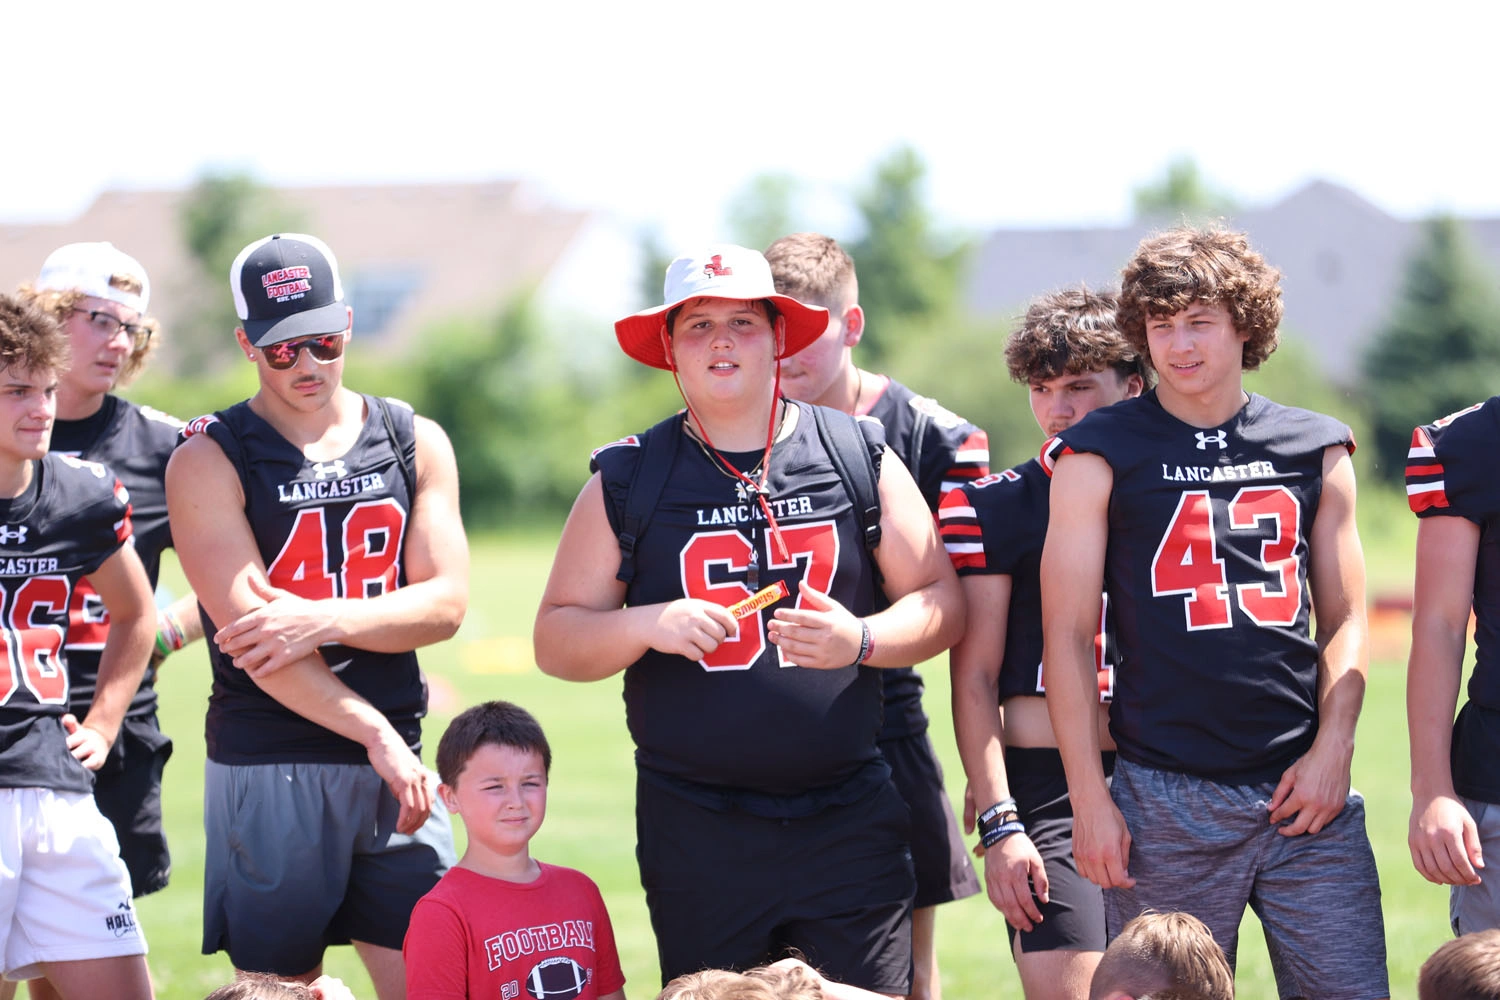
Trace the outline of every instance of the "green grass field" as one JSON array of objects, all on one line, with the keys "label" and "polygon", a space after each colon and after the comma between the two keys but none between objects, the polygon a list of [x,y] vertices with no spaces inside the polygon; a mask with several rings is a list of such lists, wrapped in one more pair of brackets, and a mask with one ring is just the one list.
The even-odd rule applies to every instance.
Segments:
[{"label": "green grass field", "polygon": [[[555,532],[539,530],[511,538],[475,540],[470,613],[457,639],[422,653],[434,689],[433,712],[426,728],[428,763],[443,727],[457,710],[479,700],[502,697],[525,705],[540,718],[555,749],[548,818],[533,847],[538,858],[583,869],[600,884],[611,912],[628,982],[628,995],[653,997],[658,987],[655,951],[634,863],[632,751],[624,723],[619,678],[585,686],[543,677],[532,664],[529,635],[534,612],[552,555]],[[209,687],[207,659],[200,645],[169,660],[161,677],[162,725],[177,743],[167,774],[164,803],[176,867],[168,889],[140,901],[140,918],[148,936],[159,996],[171,1000],[198,1000],[231,974],[225,956],[200,956],[202,859],[202,723]],[[1447,938],[1446,890],[1424,882],[1412,869],[1405,841],[1409,796],[1403,700],[1404,650],[1394,638],[1379,649],[1360,726],[1353,781],[1367,798],[1369,828],[1381,872],[1393,997],[1415,997],[1415,973],[1425,957]],[[944,990],[954,1000],[1021,996],[1001,917],[981,894],[939,910],[938,935]],[[1371,579],[1393,589],[1409,578],[1411,518],[1384,517],[1386,502],[1369,504],[1380,525],[1364,528],[1372,547]],[[949,722],[946,659],[941,657],[925,668],[933,740],[944,760],[950,796],[958,802],[963,782]],[[1250,916],[1242,930],[1238,983],[1242,998],[1270,998],[1276,995],[1259,931]],[[325,969],[350,983],[361,1000],[374,1000],[372,990],[351,948],[331,949]],[[163,580],[180,589],[181,579],[169,557]]]}]

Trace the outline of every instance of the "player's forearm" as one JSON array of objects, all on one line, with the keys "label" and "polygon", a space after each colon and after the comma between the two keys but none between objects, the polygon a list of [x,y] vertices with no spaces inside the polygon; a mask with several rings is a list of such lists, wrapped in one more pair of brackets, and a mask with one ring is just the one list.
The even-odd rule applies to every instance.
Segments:
[{"label": "player's forearm", "polygon": [[1413,621],[1406,694],[1411,763],[1411,790],[1415,799],[1454,794],[1450,757],[1453,719],[1459,696],[1465,635],[1445,622],[1426,619],[1419,615]]},{"label": "player's forearm", "polygon": [[1367,681],[1368,646],[1367,628],[1363,614],[1351,612],[1335,629],[1322,648],[1318,663],[1318,741],[1326,744],[1332,741],[1352,756],[1356,728]]},{"label": "player's forearm", "polygon": [[371,652],[400,653],[447,640],[453,636],[461,624],[467,608],[467,585],[440,577],[405,586],[377,597],[365,599],[334,599],[328,640]]},{"label": "player's forearm", "polygon": [[125,617],[112,617],[109,631],[101,654],[94,698],[83,724],[113,742],[127,710],[142,681],[155,637],[155,616],[144,609],[141,614]]},{"label": "player's forearm", "polygon": [[1099,737],[1097,674],[1093,659],[1093,636],[1091,632],[1060,631],[1054,628],[1046,631],[1044,651],[1044,673],[1048,713],[1063,763],[1071,796],[1083,800],[1108,799],[1108,788],[1103,770]]},{"label": "player's forearm", "polygon": [[319,656],[313,655],[265,675],[252,678],[259,688],[284,707],[318,725],[367,747],[399,737],[390,723],[381,712],[342,682]]},{"label": "player's forearm", "polygon": [[959,646],[953,652],[952,710],[955,730],[955,738],[966,777],[975,801],[981,809],[1010,795],[1005,767],[1003,723],[998,706],[998,679],[986,676],[985,672],[962,669]]},{"label": "player's forearm", "polygon": [[865,662],[874,667],[902,667],[920,663],[947,650],[963,637],[966,612],[962,590],[956,577],[950,574],[906,593],[883,611],[867,617],[874,650]]},{"label": "player's forearm", "polygon": [[533,643],[536,662],[543,673],[566,680],[585,682],[604,679],[620,672],[641,658],[650,647],[647,637],[650,623],[662,612],[663,604],[603,610],[567,605],[543,605],[534,624]]}]

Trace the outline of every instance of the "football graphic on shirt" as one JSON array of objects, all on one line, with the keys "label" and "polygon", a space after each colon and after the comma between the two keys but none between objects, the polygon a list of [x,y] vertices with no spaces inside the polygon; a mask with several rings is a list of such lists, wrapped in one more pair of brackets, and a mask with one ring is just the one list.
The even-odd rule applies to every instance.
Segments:
[{"label": "football graphic on shirt", "polygon": [[559,956],[546,959],[534,966],[526,978],[528,993],[537,1000],[571,1000],[581,994],[589,979],[589,972],[572,959],[565,956]]}]

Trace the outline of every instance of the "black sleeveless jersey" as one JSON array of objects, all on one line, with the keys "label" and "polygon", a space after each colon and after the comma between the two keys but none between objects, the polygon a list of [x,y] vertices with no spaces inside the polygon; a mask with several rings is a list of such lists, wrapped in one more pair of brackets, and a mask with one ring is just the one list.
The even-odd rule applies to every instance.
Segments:
[{"label": "black sleeveless jersey", "polygon": [[[989,457],[987,433],[928,398],[920,396],[900,383],[891,379],[868,409],[868,415],[882,422],[888,446],[910,471],[930,509],[936,513],[943,494],[989,474]],[[882,669],[881,676],[885,709],[880,740],[901,738],[925,732],[929,724],[921,703],[924,683],[914,668]]]},{"label": "black sleeveless jersey", "polygon": [[[271,584],[309,599],[375,597],[404,585],[403,548],[415,470],[414,414],[403,402],[387,400],[395,439],[389,433],[379,400],[365,395],[365,424],[353,447],[336,461],[312,462],[244,403],[190,422],[183,436],[206,432],[238,468],[246,499],[245,514],[254,535]],[[365,763],[365,749],[287,709],[262,691],[210,640],[217,628],[200,605],[214,677],[206,724],[208,758],[231,765],[279,762]],[[426,713],[426,688],[414,651],[390,655],[328,643],[319,651],[341,680],[383,713],[412,748],[420,749],[420,720]]]},{"label": "black sleeveless jersey", "polygon": [[0,637],[4,641],[0,663],[0,787],[41,787],[59,791],[91,792],[94,778],[69,752],[60,717],[69,711],[69,683],[64,646],[68,634],[70,598],[82,577],[95,571],[132,536],[129,493],[105,467],[51,453],[35,464],[32,482],[20,497],[0,501]]},{"label": "black sleeveless jersey", "polygon": [[1118,628],[1120,659],[1110,725],[1121,755],[1134,763],[1237,785],[1273,781],[1310,746],[1317,730],[1317,647],[1309,633],[1308,545],[1321,494],[1324,451],[1335,444],[1354,449],[1350,428],[1327,416],[1283,406],[1256,395],[1229,421],[1208,431],[1193,427],[1165,412],[1154,392],[1095,411],[1044,445],[1044,467],[1065,453],[1096,453],[1113,468],[1105,581]]},{"label": "black sleeveless jersey", "polygon": [[[1009,575],[1012,582],[1006,625],[1006,635],[999,677],[999,702],[1018,695],[1045,696],[1042,669],[1043,644],[1040,579],[1040,561],[1048,524],[1050,478],[1036,459],[961,487],[945,495],[938,514],[942,540],[958,575]],[[1103,621],[1095,642],[1096,667],[1101,703],[1112,698],[1117,656],[1106,596],[1100,610]],[[970,608],[970,615],[988,614],[988,609]]]},{"label": "black sleeveless jersey", "polygon": [[1454,729],[1452,766],[1455,788],[1461,795],[1487,802],[1500,802],[1500,773],[1493,765],[1500,757],[1500,637],[1500,476],[1495,469],[1495,453],[1500,444],[1500,395],[1480,404],[1415,429],[1405,473],[1409,504],[1418,517],[1463,516],[1479,525],[1480,535],[1473,585],[1473,611],[1475,618],[1475,662],[1468,686],[1468,701],[1460,713]]},{"label": "black sleeveless jersey", "polygon": [[[151,407],[139,406],[109,394],[98,412],[82,420],[57,420],[54,425],[50,450],[105,465],[129,490],[132,505],[133,543],[154,589],[157,583],[162,550],[171,546],[164,485],[165,467],[184,423]],[[82,718],[93,698],[100,656],[109,628],[108,612],[86,579],[75,587],[71,603],[67,652],[73,713]],[[156,712],[155,669],[149,666],[126,717],[147,718]]]},{"label": "black sleeveless jersey", "polygon": [[[778,581],[787,585],[789,596],[739,620],[740,633],[700,662],[651,650],[625,670],[624,689],[628,723],[641,768],[699,785],[773,795],[792,795],[838,785],[880,758],[875,741],[882,713],[878,669],[865,667],[820,670],[785,666],[765,627],[776,608],[794,606],[804,579],[859,616],[872,611],[875,590],[872,558],[863,541],[854,507],[820,440],[809,404],[791,403],[799,412],[795,430],[772,448],[767,500],[785,541],[790,559],[781,558],[758,506],[747,502],[737,484],[682,427],[681,418],[663,427],[679,436],[669,478],[635,555],[636,573],[626,592],[627,607],[694,597],[729,606]],[[610,525],[617,531],[642,448],[640,434],[595,450],[591,467],[601,475]],[[884,446],[878,423],[860,420],[874,462]],[[762,458],[759,452],[724,454],[738,469],[751,470]],[[748,587],[751,559],[756,560],[758,580]]]}]

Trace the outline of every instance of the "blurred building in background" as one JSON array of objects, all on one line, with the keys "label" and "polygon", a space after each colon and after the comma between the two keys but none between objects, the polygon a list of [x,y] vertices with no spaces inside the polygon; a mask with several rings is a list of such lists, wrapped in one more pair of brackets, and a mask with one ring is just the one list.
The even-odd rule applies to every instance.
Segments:
[{"label": "blurred building in background", "polygon": [[[560,209],[535,198],[523,182],[500,181],[484,183],[272,188],[277,203],[306,230],[327,242],[338,256],[347,301],[354,307],[361,350],[402,355],[420,331],[445,318],[491,313],[520,292],[532,290],[542,311],[572,321],[606,325],[614,318],[638,307],[636,241],[598,214]],[[104,191],[79,217],[59,224],[0,225],[0,287],[10,288],[33,278],[48,252],[67,242],[109,240],[142,262],[152,278],[151,313],[161,319],[168,334],[162,363],[172,365],[172,342],[186,336],[212,336],[219,332],[183,329],[194,322],[193,301],[206,294],[230,296],[227,273],[209,290],[187,247],[180,218],[187,191]]]},{"label": "blurred building in background", "polygon": [[[1331,380],[1348,383],[1356,380],[1361,354],[1387,317],[1400,292],[1405,264],[1420,235],[1420,221],[1395,218],[1345,187],[1316,180],[1269,206],[1238,211],[1225,224],[1249,232],[1253,244],[1284,274],[1285,334],[1311,347]],[[1118,272],[1145,234],[1175,224],[1173,219],[1147,219],[1122,226],[1079,229],[1008,229],[992,231],[978,247],[966,294],[967,306],[979,315],[1012,315],[1039,292],[1083,281],[1094,287],[1118,284]],[[1465,219],[1471,236],[1500,274],[1500,218]]]}]

